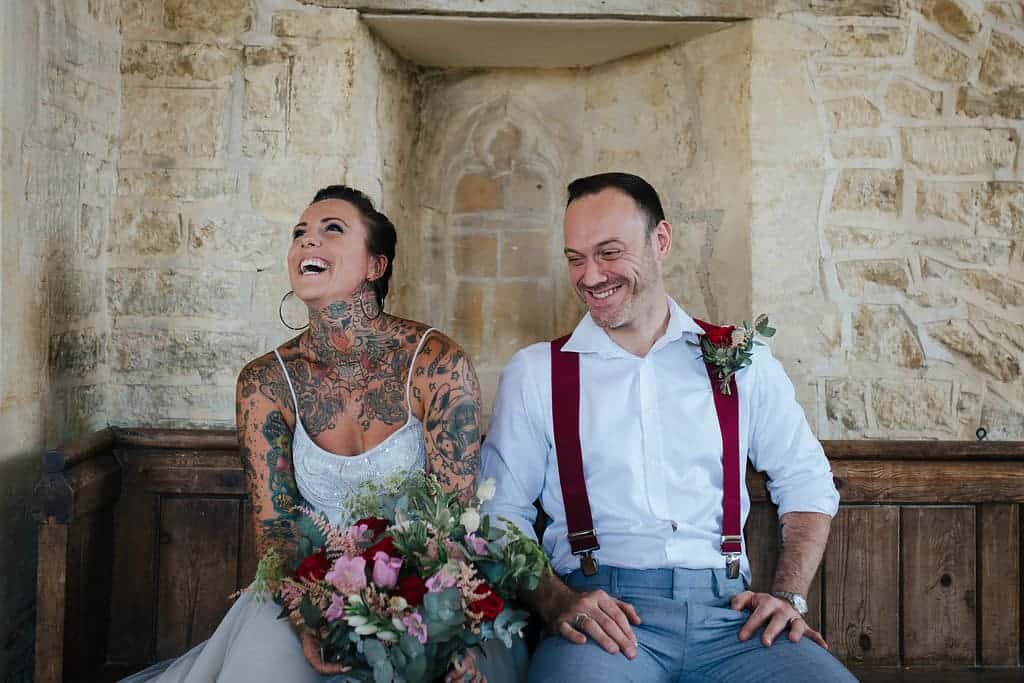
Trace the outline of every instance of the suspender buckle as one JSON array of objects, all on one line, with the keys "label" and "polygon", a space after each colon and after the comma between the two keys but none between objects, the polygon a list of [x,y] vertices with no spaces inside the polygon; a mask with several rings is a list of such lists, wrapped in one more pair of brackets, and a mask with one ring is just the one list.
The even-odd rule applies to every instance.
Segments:
[{"label": "suspender buckle", "polygon": [[725,553],[725,560],[726,573],[728,579],[735,579],[739,577],[740,567],[740,553]]},{"label": "suspender buckle", "polygon": [[597,562],[593,555],[592,551],[587,550],[580,554],[581,569],[584,576],[590,577],[596,575],[598,568]]}]

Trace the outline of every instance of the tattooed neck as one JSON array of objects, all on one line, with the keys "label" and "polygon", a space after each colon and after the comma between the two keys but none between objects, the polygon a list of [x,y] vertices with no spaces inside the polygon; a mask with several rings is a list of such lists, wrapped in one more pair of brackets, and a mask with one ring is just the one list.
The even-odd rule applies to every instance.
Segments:
[{"label": "tattooed neck", "polygon": [[306,338],[308,349],[319,360],[343,361],[350,356],[352,361],[362,360],[366,353],[372,351],[376,353],[389,351],[388,344],[383,342],[382,337],[390,336],[389,331],[394,319],[377,306],[375,296],[369,285],[365,283],[350,299],[333,302],[322,308],[310,311],[310,322]]}]

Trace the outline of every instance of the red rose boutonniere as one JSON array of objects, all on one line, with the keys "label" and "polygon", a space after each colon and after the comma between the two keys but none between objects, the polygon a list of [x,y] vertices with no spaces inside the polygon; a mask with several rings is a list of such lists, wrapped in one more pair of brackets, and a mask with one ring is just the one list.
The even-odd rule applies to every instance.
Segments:
[{"label": "red rose boutonniere", "polygon": [[706,333],[700,337],[699,345],[702,351],[702,357],[705,363],[715,368],[720,392],[725,395],[730,395],[730,380],[734,374],[751,363],[754,344],[763,344],[755,337],[771,338],[777,330],[769,326],[767,314],[760,314],[755,320],[753,326],[746,320],[741,326],[717,326],[698,320],[694,320]]}]

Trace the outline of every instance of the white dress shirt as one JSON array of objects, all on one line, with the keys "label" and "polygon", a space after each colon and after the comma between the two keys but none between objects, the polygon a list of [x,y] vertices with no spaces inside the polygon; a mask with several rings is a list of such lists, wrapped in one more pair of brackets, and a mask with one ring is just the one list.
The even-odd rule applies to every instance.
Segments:
[{"label": "white dress shirt", "polygon": [[[696,343],[701,328],[669,297],[670,316],[666,331],[644,357],[637,357],[616,344],[587,314],[576,328],[563,350],[580,354],[580,437],[587,491],[600,549],[594,553],[599,564],[628,568],[723,568],[725,561],[720,551],[722,512],[722,441],[709,378]],[[551,405],[550,343],[536,343],[518,352],[503,370],[483,452],[481,478],[495,477],[498,492],[483,510],[508,518],[534,539],[535,499],[551,518],[542,543],[559,575],[579,568],[579,559],[570,552],[554,442]],[[741,474],[747,461],[770,476],[768,488],[779,515],[794,511],[836,514],[839,499],[823,449],[811,431],[785,372],[766,347],[757,345],[752,364],[736,374],[740,404]],[[745,524],[751,501],[743,483],[741,519]],[[741,571],[749,582],[750,572],[744,541]]]}]

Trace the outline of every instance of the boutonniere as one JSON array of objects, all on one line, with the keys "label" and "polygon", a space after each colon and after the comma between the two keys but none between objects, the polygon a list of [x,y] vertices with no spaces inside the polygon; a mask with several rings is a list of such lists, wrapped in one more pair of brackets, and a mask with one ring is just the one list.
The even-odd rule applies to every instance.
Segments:
[{"label": "boutonniere", "polygon": [[706,333],[700,336],[700,344],[690,343],[701,347],[703,362],[715,368],[715,374],[719,382],[719,390],[724,395],[730,395],[730,381],[733,375],[741,369],[751,364],[754,344],[763,345],[756,337],[771,338],[777,331],[769,325],[767,314],[760,314],[755,320],[753,326],[748,321],[744,321],[741,326],[717,326],[698,320],[694,320]]}]

